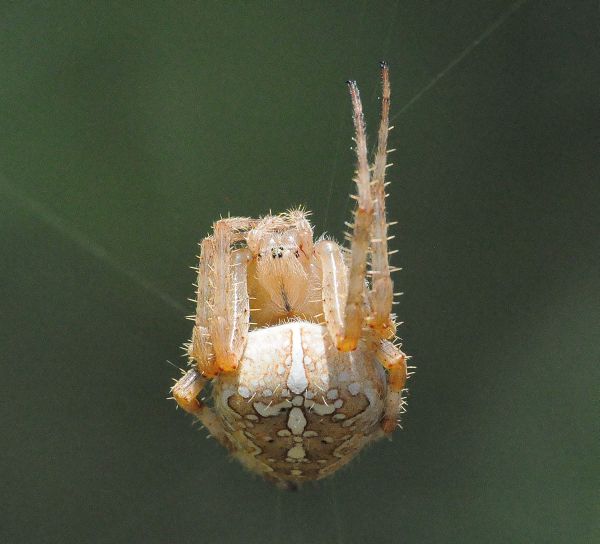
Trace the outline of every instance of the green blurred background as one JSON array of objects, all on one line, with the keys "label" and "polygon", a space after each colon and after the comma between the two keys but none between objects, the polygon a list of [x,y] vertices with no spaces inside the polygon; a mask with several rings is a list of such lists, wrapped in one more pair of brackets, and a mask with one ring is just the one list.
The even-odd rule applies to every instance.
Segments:
[{"label": "green blurred background", "polygon": [[[596,2],[522,1],[398,2],[215,3],[211,2],[3,2],[0,6],[0,292],[2,416],[0,541],[5,542],[402,542],[600,542],[598,416],[600,285],[598,262],[599,106],[598,6]],[[419,369],[410,383],[409,411],[392,442],[379,442],[335,478],[294,494],[279,492],[245,472],[166,399],[176,365],[184,365],[179,346],[188,338],[196,244],[221,214],[258,215],[303,203],[313,211],[317,231],[340,235],[351,210],[352,128],[345,79],[358,79],[373,136],[378,108],[378,61],[384,57],[391,65],[394,122],[389,217],[397,221],[394,264],[405,268],[396,278],[404,346]]]}]

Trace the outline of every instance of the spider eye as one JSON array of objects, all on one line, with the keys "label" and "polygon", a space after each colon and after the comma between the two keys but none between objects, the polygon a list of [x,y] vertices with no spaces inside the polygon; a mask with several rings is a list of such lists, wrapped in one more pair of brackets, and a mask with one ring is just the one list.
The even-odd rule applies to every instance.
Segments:
[{"label": "spider eye", "polygon": [[284,250],[283,246],[278,246],[280,247],[272,247],[271,250],[271,255],[273,259],[278,258],[282,258]]}]

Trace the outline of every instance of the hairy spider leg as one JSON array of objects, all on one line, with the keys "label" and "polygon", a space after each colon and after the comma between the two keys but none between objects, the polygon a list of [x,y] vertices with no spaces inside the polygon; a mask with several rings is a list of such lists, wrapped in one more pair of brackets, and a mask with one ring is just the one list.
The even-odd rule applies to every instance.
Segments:
[{"label": "hairy spider leg", "polygon": [[355,81],[349,81],[348,85],[352,102],[357,162],[357,170],[355,180],[357,186],[356,207],[354,214],[353,232],[350,238],[350,259],[348,272],[339,246],[333,242],[323,241],[318,244],[316,253],[321,263],[322,275],[323,306],[328,328],[337,349],[346,352],[355,350],[361,337],[364,320],[365,284],[366,271],[374,208],[373,197],[371,193],[369,165],[367,155],[366,131],[359,91]]},{"label": "hairy spider leg", "polygon": [[371,243],[371,288],[369,294],[371,311],[367,321],[370,327],[375,330],[380,337],[389,339],[395,336],[396,327],[391,315],[393,300],[393,283],[390,276],[386,211],[385,204],[385,175],[387,163],[387,140],[389,129],[390,92],[389,71],[387,63],[381,62],[382,96],[377,150],[374,161],[371,188],[374,211],[373,225]]},{"label": "hairy spider leg", "polygon": [[210,337],[209,322],[212,311],[209,302],[213,300],[214,286],[210,277],[210,266],[214,253],[214,239],[207,237],[200,244],[200,252],[196,288],[196,309],[191,342],[188,346],[188,355],[195,364],[201,374],[207,377],[215,377],[219,371]]},{"label": "hairy spider leg", "polygon": [[197,398],[208,379],[212,379],[222,371],[231,372],[235,370],[245,347],[249,326],[249,299],[247,289],[247,264],[251,256],[249,249],[231,250],[232,244],[243,239],[246,232],[256,224],[256,220],[245,218],[228,218],[217,221],[213,226],[213,236],[208,236],[201,241],[197,280],[196,309],[192,339],[188,347],[188,354],[195,366],[177,381],[171,392],[178,405],[187,412],[195,416],[219,442],[229,449],[233,449],[221,422],[212,409],[204,404]]},{"label": "hairy spider leg", "polygon": [[382,423],[382,427],[385,433],[393,433],[398,423],[398,417],[403,405],[402,393],[406,383],[407,376],[406,355],[395,345],[388,340],[395,337],[396,325],[391,314],[393,302],[393,284],[390,275],[388,244],[388,228],[385,204],[385,174],[387,166],[387,142],[389,130],[390,91],[389,70],[387,63],[381,62],[381,78],[382,90],[380,119],[377,150],[374,159],[371,192],[374,202],[374,214],[371,244],[371,287],[368,294],[370,310],[367,322],[371,329],[381,340],[376,350],[376,357],[388,371],[388,390]]},{"label": "hairy spider leg", "polygon": [[209,433],[228,449],[232,451],[233,447],[225,433],[224,427],[212,409],[205,405],[197,398],[205,385],[207,380],[195,369],[191,369],[181,378],[176,383],[171,390],[173,397],[179,406],[187,412],[193,415],[208,429]]},{"label": "hairy spider leg", "polygon": [[387,155],[387,136],[389,128],[390,87],[388,65],[381,62],[382,98],[378,143],[373,169],[373,181],[370,174],[367,151],[366,132],[361,100],[356,81],[348,82],[353,109],[357,163],[357,172],[355,180],[357,185],[357,204],[354,213],[353,233],[350,239],[350,266],[347,282],[344,277],[346,269],[339,248],[331,242],[325,241],[318,244],[316,251],[321,263],[323,278],[323,297],[324,311],[330,332],[339,351],[354,351],[362,334],[366,268],[369,254],[371,250],[372,287],[369,292],[370,314],[367,319],[368,323],[380,337],[388,339],[394,337],[396,328],[391,316],[393,297],[393,286],[388,259],[386,210],[385,205],[385,175]]},{"label": "hairy spider leg", "polygon": [[322,240],[315,245],[315,252],[320,263],[322,279],[321,290],[324,316],[328,331],[336,348],[341,350],[340,345],[344,345],[345,337],[345,312],[348,289],[347,274],[347,269],[339,244],[329,240]]},{"label": "hairy spider leg", "polygon": [[370,185],[370,176],[367,152],[366,130],[359,90],[355,81],[349,81],[348,85],[353,108],[353,120],[355,131],[355,147],[357,159],[357,171],[355,180],[357,187],[356,204],[351,242],[350,266],[348,276],[348,291],[344,315],[344,335],[337,343],[338,349],[342,351],[351,351],[355,349],[362,334],[362,329],[364,322],[363,310],[364,306],[365,284],[366,270],[374,208]]},{"label": "hairy spider leg", "polygon": [[[236,369],[245,347],[248,335],[250,310],[247,282],[247,273],[248,263],[252,257],[250,250],[246,248],[231,250],[237,231],[249,224],[242,219],[235,218],[234,220],[219,220],[214,225],[214,255],[210,277],[214,287],[209,329],[217,366],[220,371],[231,372]],[[198,300],[198,304],[209,302]]]},{"label": "hairy spider leg", "polygon": [[[234,370],[244,347],[248,330],[247,292],[246,283],[246,271],[249,254],[246,250],[231,251],[231,244],[244,239],[245,233],[256,224],[256,220],[245,218],[225,218],[214,223],[214,235],[201,240],[196,290],[196,309],[192,339],[188,347],[188,354],[202,374],[207,377],[215,377],[221,370]],[[223,313],[218,313],[224,307],[228,310]],[[214,330],[218,331],[217,337],[212,334]],[[240,338],[234,335],[241,331]],[[223,316],[219,319],[215,318],[215,311],[217,316]]]},{"label": "hairy spider leg", "polygon": [[406,355],[395,345],[391,342],[387,340],[381,340],[376,349],[376,357],[388,371],[388,376],[387,381],[388,387],[383,416],[381,424],[384,432],[388,434],[393,432],[398,424],[399,415],[403,405],[403,401],[402,394],[406,383],[407,375]]},{"label": "hairy spider leg", "polygon": [[[385,433],[391,433],[397,425],[397,419],[403,403],[402,394],[407,379],[406,356],[398,347],[388,340],[395,336],[396,326],[391,313],[393,301],[393,284],[390,275],[386,210],[385,205],[385,173],[387,165],[387,139],[389,130],[390,86],[388,64],[381,62],[382,98],[377,150],[375,155],[371,178],[368,161],[365,124],[359,92],[355,82],[348,82],[353,108],[357,161],[357,204],[354,216],[353,232],[350,238],[351,246],[350,269],[348,274],[339,246],[331,241],[321,241],[315,249],[321,263],[323,282],[323,305],[328,329],[339,351],[350,351],[356,348],[361,335],[364,322],[363,310],[368,313],[367,323],[373,332],[377,358],[388,371],[388,393],[381,426]],[[369,250],[371,259],[371,284],[365,305],[365,281],[366,267]]]}]

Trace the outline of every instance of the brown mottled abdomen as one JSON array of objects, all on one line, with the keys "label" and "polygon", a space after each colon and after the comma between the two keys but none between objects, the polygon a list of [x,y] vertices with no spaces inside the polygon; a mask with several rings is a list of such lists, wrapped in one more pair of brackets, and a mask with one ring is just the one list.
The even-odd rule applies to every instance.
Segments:
[{"label": "brown mottled abdomen", "polygon": [[214,382],[213,396],[216,412],[222,420],[234,448],[233,454],[247,467],[276,482],[300,482],[323,478],[347,463],[365,444],[382,435],[379,424],[383,412],[386,389],[385,373],[378,361],[361,347],[352,353],[339,353],[332,345],[326,328],[317,324],[299,321],[252,331],[237,372],[233,374],[221,374]]}]

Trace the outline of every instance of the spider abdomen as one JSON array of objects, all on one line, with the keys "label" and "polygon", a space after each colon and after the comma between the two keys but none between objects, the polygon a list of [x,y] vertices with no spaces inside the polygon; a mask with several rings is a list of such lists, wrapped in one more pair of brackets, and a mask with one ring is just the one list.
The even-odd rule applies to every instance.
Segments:
[{"label": "spider abdomen", "polygon": [[382,435],[380,424],[387,390],[385,373],[371,352],[360,348],[350,354],[336,351],[326,327],[305,321],[296,321],[277,326],[251,331],[236,373],[219,375],[214,382],[213,396],[215,411],[223,423],[235,457],[250,469],[276,482],[300,482],[323,478],[347,463],[365,444]]}]

